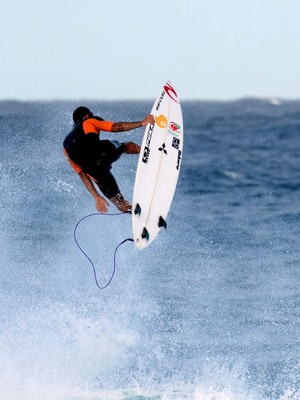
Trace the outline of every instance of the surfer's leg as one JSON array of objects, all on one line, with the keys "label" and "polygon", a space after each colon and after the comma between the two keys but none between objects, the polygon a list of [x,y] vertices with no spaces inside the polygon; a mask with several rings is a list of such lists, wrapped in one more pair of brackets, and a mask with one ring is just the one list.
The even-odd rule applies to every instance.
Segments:
[{"label": "surfer's leg", "polygon": [[113,140],[114,141],[108,140],[100,140],[99,153],[98,151],[99,158],[98,162],[99,166],[103,165],[103,166],[111,164],[119,159],[121,155],[124,151],[124,145],[121,143],[117,141]]},{"label": "surfer's leg", "polygon": [[102,171],[97,177],[96,181],[100,190],[121,212],[130,212],[132,208],[131,204],[126,200],[124,198],[120,191],[120,190],[116,181],[109,169],[105,171]]},{"label": "surfer's leg", "polygon": [[115,196],[108,199],[122,212],[126,213],[128,212],[129,214],[132,210],[132,207],[130,203],[126,200],[124,198],[121,193],[119,193]]},{"label": "surfer's leg", "polygon": [[138,154],[140,151],[140,146],[133,142],[125,142],[124,145],[124,153],[129,154]]},{"label": "surfer's leg", "polygon": [[138,154],[140,151],[140,146],[133,142],[129,142],[121,143],[117,141],[113,140],[106,140],[100,141],[101,146],[100,147],[101,151],[99,153],[99,163],[105,164],[111,164],[119,159],[123,153],[130,154]]}]

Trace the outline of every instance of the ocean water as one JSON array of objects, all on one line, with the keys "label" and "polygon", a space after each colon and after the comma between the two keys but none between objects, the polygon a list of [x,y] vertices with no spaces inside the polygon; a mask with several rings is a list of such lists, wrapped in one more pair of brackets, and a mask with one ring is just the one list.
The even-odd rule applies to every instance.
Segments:
[{"label": "ocean water", "polygon": [[[0,131],[2,142],[0,163],[1,207],[0,262],[0,400],[183,400],[300,400],[300,238],[300,101],[282,101],[271,99],[245,99],[231,102],[183,102],[185,140],[181,171],[177,189],[167,221],[168,227],[149,248],[139,252],[130,241],[118,249],[114,279],[106,290],[96,288],[91,266],[75,244],[73,236],[74,227],[81,218],[95,211],[93,200],[69,166],[62,153],[62,142],[71,127],[71,113],[78,103],[58,102],[0,102]],[[113,271],[113,251],[122,240],[131,236],[130,215],[97,215],[84,220],[78,228],[78,240],[95,264],[100,284],[105,284]],[[134,120],[143,118],[151,108],[152,102],[85,102],[99,115],[110,120]],[[123,156],[112,168],[125,196],[131,200],[137,156]],[[143,130],[114,134],[117,139],[142,141]],[[111,205],[110,214],[118,211]]]}]

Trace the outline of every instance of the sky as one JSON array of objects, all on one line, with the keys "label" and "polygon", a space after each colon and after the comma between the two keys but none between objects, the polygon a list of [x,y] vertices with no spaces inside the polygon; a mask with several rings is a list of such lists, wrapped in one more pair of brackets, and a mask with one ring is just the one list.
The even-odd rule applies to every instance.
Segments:
[{"label": "sky", "polygon": [[1,6],[0,43],[0,100],[117,100],[154,99],[165,82],[171,80],[181,100],[232,100],[249,97],[300,99],[300,0],[96,0],[2,0]]}]

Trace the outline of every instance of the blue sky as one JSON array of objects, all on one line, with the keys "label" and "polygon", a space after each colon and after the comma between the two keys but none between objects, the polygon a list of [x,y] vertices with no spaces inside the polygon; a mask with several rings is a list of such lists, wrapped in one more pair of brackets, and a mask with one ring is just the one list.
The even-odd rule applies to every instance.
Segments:
[{"label": "blue sky", "polygon": [[25,100],[52,99],[80,100],[154,99],[166,79],[172,81],[181,99],[234,99],[251,96],[260,97],[300,98],[299,76],[300,72],[300,0],[110,0],[106,1],[98,0],[29,0],[23,1],[5,0],[1,7],[0,41],[1,61],[1,81],[0,100],[7,99]]}]

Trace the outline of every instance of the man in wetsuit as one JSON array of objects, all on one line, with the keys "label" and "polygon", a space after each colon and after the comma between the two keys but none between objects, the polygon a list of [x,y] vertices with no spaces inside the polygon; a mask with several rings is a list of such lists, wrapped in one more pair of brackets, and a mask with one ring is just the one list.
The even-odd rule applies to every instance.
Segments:
[{"label": "man in wetsuit", "polygon": [[107,199],[109,199],[121,212],[131,212],[131,205],[122,195],[115,179],[110,171],[112,163],[120,157],[122,153],[131,154],[136,154],[140,152],[140,146],[132,142],[128,142],[120,143],[116,141],[104,140],[99,140],[100,131],[115,132],[119,132],[128,131],[145,126],[149,123],[154,125],[154,117],[148,114],[142,121],[132,122],[116,122],[106,121],[99,117],[95,116],[87,107],[81,106],[76,109],[73,114],[74,125],[72,130],[66,137],[63,143],[65,155],[73,168],[79,175],[83,183],[95,199],[97,210],[102,213],[107,213],[109,204],[107,200],[98,193],[94,184],[96,184]]}]

